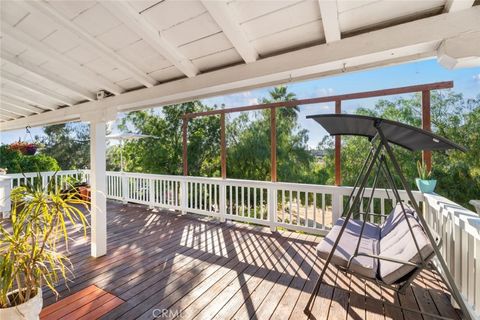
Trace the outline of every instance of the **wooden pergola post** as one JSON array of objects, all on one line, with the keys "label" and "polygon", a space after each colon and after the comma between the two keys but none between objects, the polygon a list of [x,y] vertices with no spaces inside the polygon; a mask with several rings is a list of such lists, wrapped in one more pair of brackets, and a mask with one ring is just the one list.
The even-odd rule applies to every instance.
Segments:
[{"label": "wooden pergola post", "polygon": [[[335,185],[339,187],[342,183],[341,176],[341,136],[335,136]],[[341,100],[336,100],[335,103],[335,113],[337,114],[341,114]]]},{"label": "wooden pergola post", "polygon": [[226,147],[225,118],[225,114],[221,112],[220,116],[220,120],[221,148],[221,175],[222,179],[226,179],[227,175],[226,153]]},{"label": "wooden pergola post", "polygon": [[276,125],[276,108],[272,107],[271,109],[270,107],[271,115],[270,113],[271,139],[271,181],[276,183],[277,179],[277,156],[276,152],[277,146]]},{"label": "wooden pergola post", "polygon": [[182,132],[183,148],[182,162],[183,160],[183,175],[186,176],[188,175],[188,168],[187,139],[188,119],[185,115],[183,118]]},{"label": "wooden pergola post", "polygon": [[[427,131],[431,131],[431,97],[430,90],[425,90],[423,91],[422,92],[422,128]],[[432,167],[432,158],[431,151],[423,151],[422,154],[423,163],[425,164],[428,171],[430,171]]]}]

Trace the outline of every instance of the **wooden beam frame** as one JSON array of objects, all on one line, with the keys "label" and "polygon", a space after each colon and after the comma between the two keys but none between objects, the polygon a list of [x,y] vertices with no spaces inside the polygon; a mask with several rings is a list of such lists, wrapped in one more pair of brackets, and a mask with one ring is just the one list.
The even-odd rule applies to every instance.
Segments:
[{"label": "wooden beam frame", "polygon": [[[431,131],[431,94],[430,90],[423,90],[422,93],[422,128],[427,131]],[[427,170],[430,171],[432,167],[432,155],[431,151],[422,151],[422,158],[423,162],[426,166]]]},{"label": "wooden beam frame", "polygon": [[[339,135],[335,136],[335,160],[334,158],[335,164],[335,185],[339,187],[342,183],[341,170],[341,137],[342,136]],[[335,112],[336,114],[340,114],[342,113],[341,108],[341,100],[336,100],[335,103]]]},{"label": "wooden beam frame", "polygon": [[[335,114],[341,114],[341,104],[342,100],[350,100],[409,93],[422,92],[422,127],[426,130],[430,130],[430,91],[440,89],[448,89],[453,87],[453,81],[440,82],[386,89],[377,90],[330,96],[280,102],[276,102],[254,105],[192,113],[185,114],[183,118],[183,166],[184,176],[188,172],[187,155],[187,125],[189,119],[206,116],[220,115],[221,127],[221,146],[222,168],[222,178],[226,179],[226,160],[223,158],[226,153],[226,148],[224,139],[225,129],[225,115],[232,113],[269,109],[271,110],[271,120],[270,124],[271,128],[271,182],[277,182],[276,135],[276,109],[282,107],[294,107],[307,104],[314,104],[322,102],[335,102]],[[335,136],[335,185],[342,185],[341,172],[341,136]],[[426,161],[427,167],[431,168],[431,155],[429,156],[429,152],[425,152],[423,157]]]},{"label": "wooden beam frame", "polygon": [[271,139],[270,144],[271,142],[271,181],[276,183],[277,179],[277,144],[276,123],[276,108],[271,106],[270,111],[270,121]]},{"label": "wooden beam frame", "polygon": [[268,103],[215,110],[184,114],[188,118],[194,118],[204,116],[218,115],[223,113],[227,114],[240,112],[282,107],[295,107],[301,105],[350,100],[360,99],[384,96],[411,93],[442,89],[446,89],[453,88],[453,81],[444,81],[442,82],[438,82],[425,84],[378,90],[352,93],[346,94],[304,99],[286,101],[284,102],[278,102]]}]

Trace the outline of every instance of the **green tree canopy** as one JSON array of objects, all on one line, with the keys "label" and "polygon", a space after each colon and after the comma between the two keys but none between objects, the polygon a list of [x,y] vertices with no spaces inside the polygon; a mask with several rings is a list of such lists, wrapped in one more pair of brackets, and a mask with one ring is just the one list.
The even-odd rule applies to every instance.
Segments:
[{"label": "green tree canopy", "polygon": [[7,168],[7,173],[22,173],[31,172],[52,171],[56,171],[60,169],[59,165],[55,158],[49,156],[41,153],[37,153],[36,155],[24,155],[16,150],[10,150],[9,145],[2,145],[0,148],[0,168]]},{"label": "green tree canopy", "polygon": [[88,124],[80,123],[68,123],[48,126],[44,128],[45,137],[41,140],[45,147],[41,152],[56,159],[62,170],[81,169],[88,168],[90,159],[89,155],[90,141]]}]

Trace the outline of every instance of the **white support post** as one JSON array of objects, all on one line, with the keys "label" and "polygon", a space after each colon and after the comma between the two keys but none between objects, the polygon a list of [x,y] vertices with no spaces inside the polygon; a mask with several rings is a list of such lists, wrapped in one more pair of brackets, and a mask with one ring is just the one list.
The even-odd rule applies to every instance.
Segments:
[{"label": "white support post", "polygon": [[273,232],[277,231],[277,190],[274,182],[268,189],[268,214],[269,218],[270,230]]},{"label": "white support post", "polygon": [[222,222],[226,222],[227,210],[227,205],[226,196],[227,194],[226,189],[226,185],[224,182],[224,180],[223,179],[219,186],[220,191],[219,189],[220,202],[219,206],[220,206],[219,210],[220,214],[220,221]]},{"label": "white support post", "polygon": [[182,214],[186,214],[188,209],[188,198],[187,181],[183,180],[180,183],[180,188],[181,204],[180,202],[181,210]]},{"label": "white support post", "polygon": [[105,255],[107,250],[107,235],[106,212],[106,121],[91,121],[90,128],[90,137],[91,141],[90,153],[91,171],[90,175],[91,187],[91,256],[98,257]]},{"label": "white support post", "polygon": [[46,188],[49,182],[49,175],[45,173],[42,172],[41,175],[42,183],[42,187],[45,188]]},{"label": "white support post", "polygon": [[11,187],[11,178],[7,176],[1,175],[0,178],[0,211],[2,214],[2,218],[6,219],[10,217],[11,205],[10,197]]},{"label": "white support post", "polygon": [[155,199],[155,184],[153,179],[151,178],[149,178],[149,209],[153,210],[154,209]]},{"label": "white support post", "polygon": [[129,183],[127,175],[126,176],[125,172],[122,172],[121,176],[122,192],[122,202],[125,206],[128,202],[129,188]]},{"label": "white support post", "polygon": [[343,195],[342,193],[334,192],[332,195],[332,226],[338,218],[340,218],[341,215],[343,210]]}]

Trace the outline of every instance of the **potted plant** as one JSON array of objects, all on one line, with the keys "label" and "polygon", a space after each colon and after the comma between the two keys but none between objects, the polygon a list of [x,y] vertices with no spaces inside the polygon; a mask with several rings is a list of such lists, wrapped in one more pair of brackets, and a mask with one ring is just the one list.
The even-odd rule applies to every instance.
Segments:
[{"label": "potted plant", "polygon": [[11,150],[17,150],[23,154],[24,155],[35,155],[36,152],[38,148],[38,145],[35,143],[29,143],[20,141],[12,143],[10,146],[9,146]]},{"label": "potted plant", "polygon": [[90,185],[83,179],[83,175],[80,175],[80,177],[76,177],[70,176],[66,178],[64,188],[64,193],[74,193],[78,196],[85,201],[90,201]]},{"label": "potted plant", "polygon": [[[81,207],[87,204],[75,194],[64,195],[61,190],[54,185],[55,175],[46,186],[42,187],[40,174],[32,183],[15,188],[11,194],[12,205],[11,214],[11,220],[0,224],[0,319],[38,319],[43,304],[42,297],[42,285],[58,294],[54,286],[62,279],[67,281],[72,269],[70,261],[64,252],[68,252],[68,245],[67,224],[78,225],[83,229],[84,236],[86,236],[87,221]],[[64,249],[60,250],[59,244],[64,244]]]},{"label": "potted plant", "polygon": [[420,191],[424,193],[433,193],[436,185],[437,181],[433,179],[430,179],[431,175],[431,171],[427,169],[427,168],[426,164],[422,161],[418,161],[417,164],[417,169],[419,177],[415,179],[416,183],[417,186]]}]

